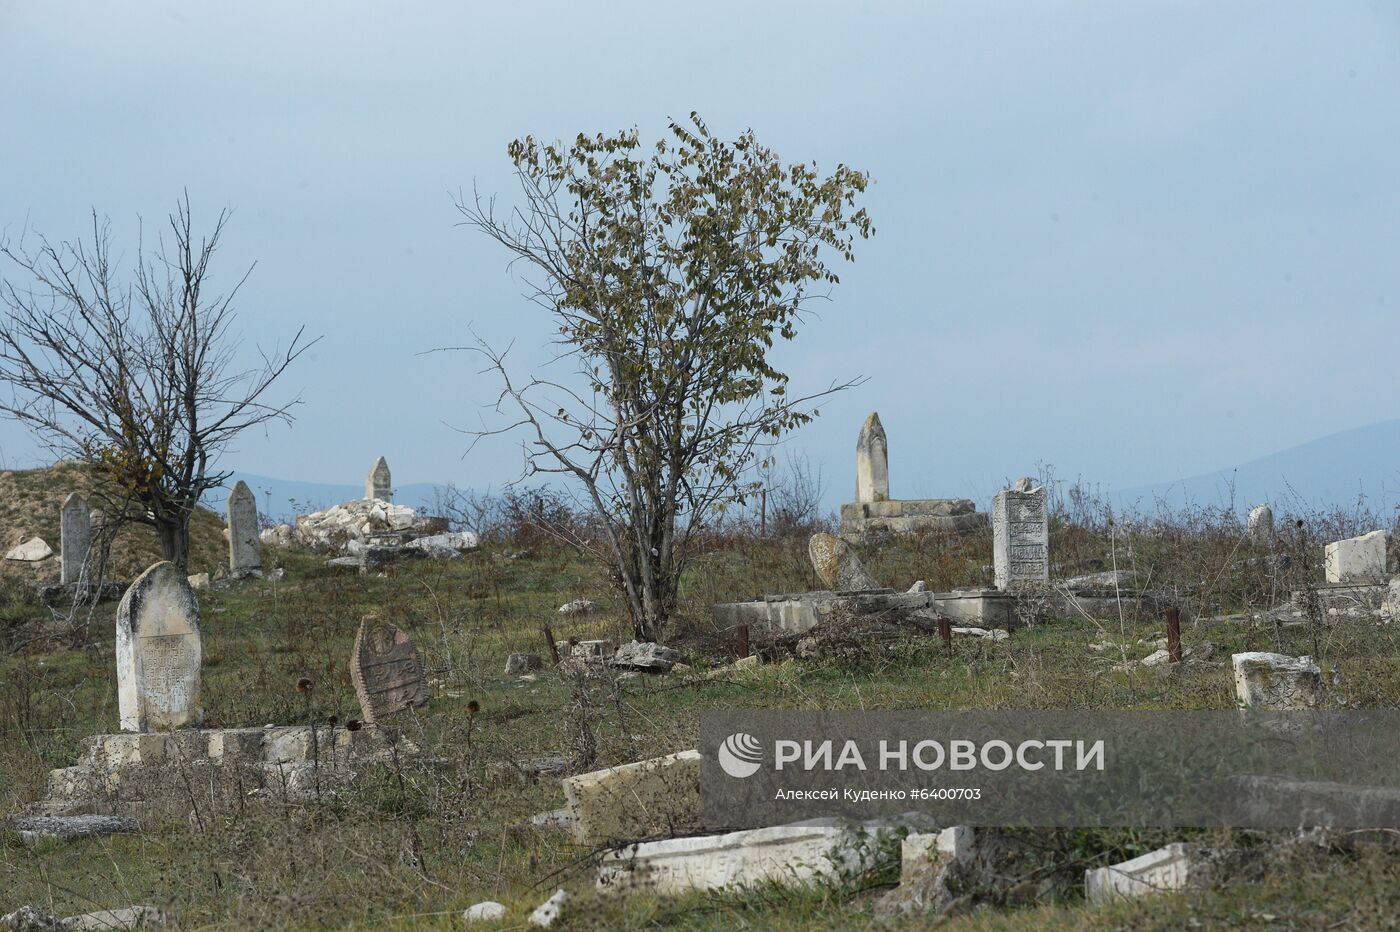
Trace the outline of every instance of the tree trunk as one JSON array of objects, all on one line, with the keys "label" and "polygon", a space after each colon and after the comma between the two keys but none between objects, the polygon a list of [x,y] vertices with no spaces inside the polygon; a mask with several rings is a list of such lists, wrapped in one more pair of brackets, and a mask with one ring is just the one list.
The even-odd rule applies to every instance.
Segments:
[{"label": "tree trunk", "polygon": [[157,530],[161,544],[163,559],[173,563],[183,572],[188,571],[189,559],[189,535],[188,520],[175,519],[171,521],[164,521],[158,525]]}]

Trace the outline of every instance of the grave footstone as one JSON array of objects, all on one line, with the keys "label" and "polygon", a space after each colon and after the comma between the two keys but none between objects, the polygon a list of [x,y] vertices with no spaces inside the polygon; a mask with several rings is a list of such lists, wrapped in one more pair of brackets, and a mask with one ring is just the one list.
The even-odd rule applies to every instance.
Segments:
[{"label": "grave footstone", "polygon": [[241,577],[262,569],[261,548],[256,497],[246,483],[240,480],[234,485],[227,502],[227,512],[230,552],[230,569],[233,577]]},{"label": "grave footstone", "polygon": [[371,723],[380,722],[408,709],[428,705],[428,692],[422,658],[409,635],[394,625],[377,618],[365,618],[361,625],[354,644],[351,666],[351,676],[361,707],[364,720]]},{"label": "grave footstone", "polygon": [[365,499],[375,499],[387,502],[392,502],[392,488],[390,471],[386,459],[381,455],[373,465],[366,479],[365,494]]},{"label": "grave footstone", "polygon": [[857,448],[857,473],[856,502],[881,502],[889,500],[888,451],[886,434],[877,412],[872,412],[865,421],[858,437]]},{"label": "grave footstone", "polygon": [[128,589],[118,607],[116,623],[116,651],[119,708],[122,731],[145,732],[199,725],[201,717],[200,700],[201,640],[197,599],[185,576],[172,562],[160,562],[145,570]]},{"label": "grave footstone", "polygon": [[64,584],[77,583],[82,580],[90,549],[92,534],[92,518],[87,502],[75,492],[70,494],[64,501],[61,512],[60,543],[61,564],[60,582]]},{"label": "grave footstone", "polygon": [[1014,488],[998,492],[993,501],[992,512],[995,584],[998,589],[1007,590],[1047,584],[1049,579],[1049,553],[1047,497],[1044,487],[1034,487],[1030,479],[1022,478]]}]

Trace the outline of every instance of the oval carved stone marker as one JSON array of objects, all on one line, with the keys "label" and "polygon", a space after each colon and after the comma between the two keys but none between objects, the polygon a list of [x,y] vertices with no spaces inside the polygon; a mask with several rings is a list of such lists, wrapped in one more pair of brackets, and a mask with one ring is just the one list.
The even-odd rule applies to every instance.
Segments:
[{"label": "oval carved stone marker", "polygon": [[409,708],[425,706],[429,700],[422,658],[408,634],[390,623],[374,618],[365,618],[361,625],[355,641],[351,664],[351,675],[365,721],[372,723],[381,721]]},{"label": "oval carved stone marker", "polygon": [[202,716],[199,704],[201,649],[197,599],[183,572],[170,562],[160,562],[145,570],[128,589],[118,607],[116,625],[116,653],[120,718],[123,731],[144,732],[198,725]]}]

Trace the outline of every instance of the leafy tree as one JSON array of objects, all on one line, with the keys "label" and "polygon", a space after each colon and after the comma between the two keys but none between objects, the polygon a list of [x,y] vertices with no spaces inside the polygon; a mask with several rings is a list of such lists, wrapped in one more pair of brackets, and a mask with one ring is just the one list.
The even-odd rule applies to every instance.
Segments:
[{"label": "leafy tree", "polygon": [[290,422],[294,400],[273,403],[266,398],[273,383],[310,345],[299,328],[285,351],[274,349],[249,369],[238,368],[232,301],[252,268],[225,294],[210,293],[208,272],[229,215],[223,210],[205,238],[195,233],[187,194],[169,218],[170,242],[161,237],[154,252],[140,251],[127,281],[112,266],[109,222],[94,215],[91,239],[54,244],[40,235],[32,250],[23,243],[0,242],[0,250],[28,280],[22,287],[12,279],[0,284],[0,297],[9,313],[0,326],[0,381],[11,386],[12,398],[0,400],[0,412],[26,425],[57,456],[89,463],[115,487],[125,507],[118,518],[151,525],[158,533],[164,557],[185,569],[188,563],[190,521],[204,492],[222,484],[231,473],[214,469],[218,456],[239,433],[270,421]]},{"label": "leafy tree", "polygon": [[730,142],[715,137],[694,113],[688,122],[671,122],[669,137],[645,146],[636,130],[544,145],[529,136],[508,146],[524,202],[502,215],[491,200],[457,198],[466,222],[501,244],[528,270],[529,298],[552,314],[562,356],[577,364],[577,377],[566,383],[537,377],[516,381],[505,366],[505,355],[479,340],[477,347],[503,382],[497,408],[512,411],[512,423],[476,436],[526,429],[525,474],[559,475],[577,482],[601,519],[598,537],[572,537],[612,564],[639,639],[656,640],[676,605],[678,583],[698,533],[711,518],[754,491],[747,477],[779,437],[816,416],[815,400],[855,384],[834,382],[811,394],[795,395],[769,356],[776,340],[794,339],[808,303],[839,281],[827,257],[853,258],[853,243],[874,233],[869,216],[855,204],[869,177],[842,164],[826,176],[810,163],[785,163],[749,131]]}]

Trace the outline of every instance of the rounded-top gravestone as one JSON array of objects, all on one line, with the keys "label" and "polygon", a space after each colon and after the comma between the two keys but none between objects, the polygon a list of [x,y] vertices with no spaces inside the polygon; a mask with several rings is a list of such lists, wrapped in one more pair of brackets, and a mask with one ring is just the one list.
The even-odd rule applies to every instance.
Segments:
[{"label": "rounded-top gravestone", "polygon": [[145,570],[128,589],[118,607],[116,625],[116,654],[121,727],[123,731],[144,732],[199,725],[201,719],[200,698],[201,641],[197,598],[184,573],[171,562],[160,562]]}]

